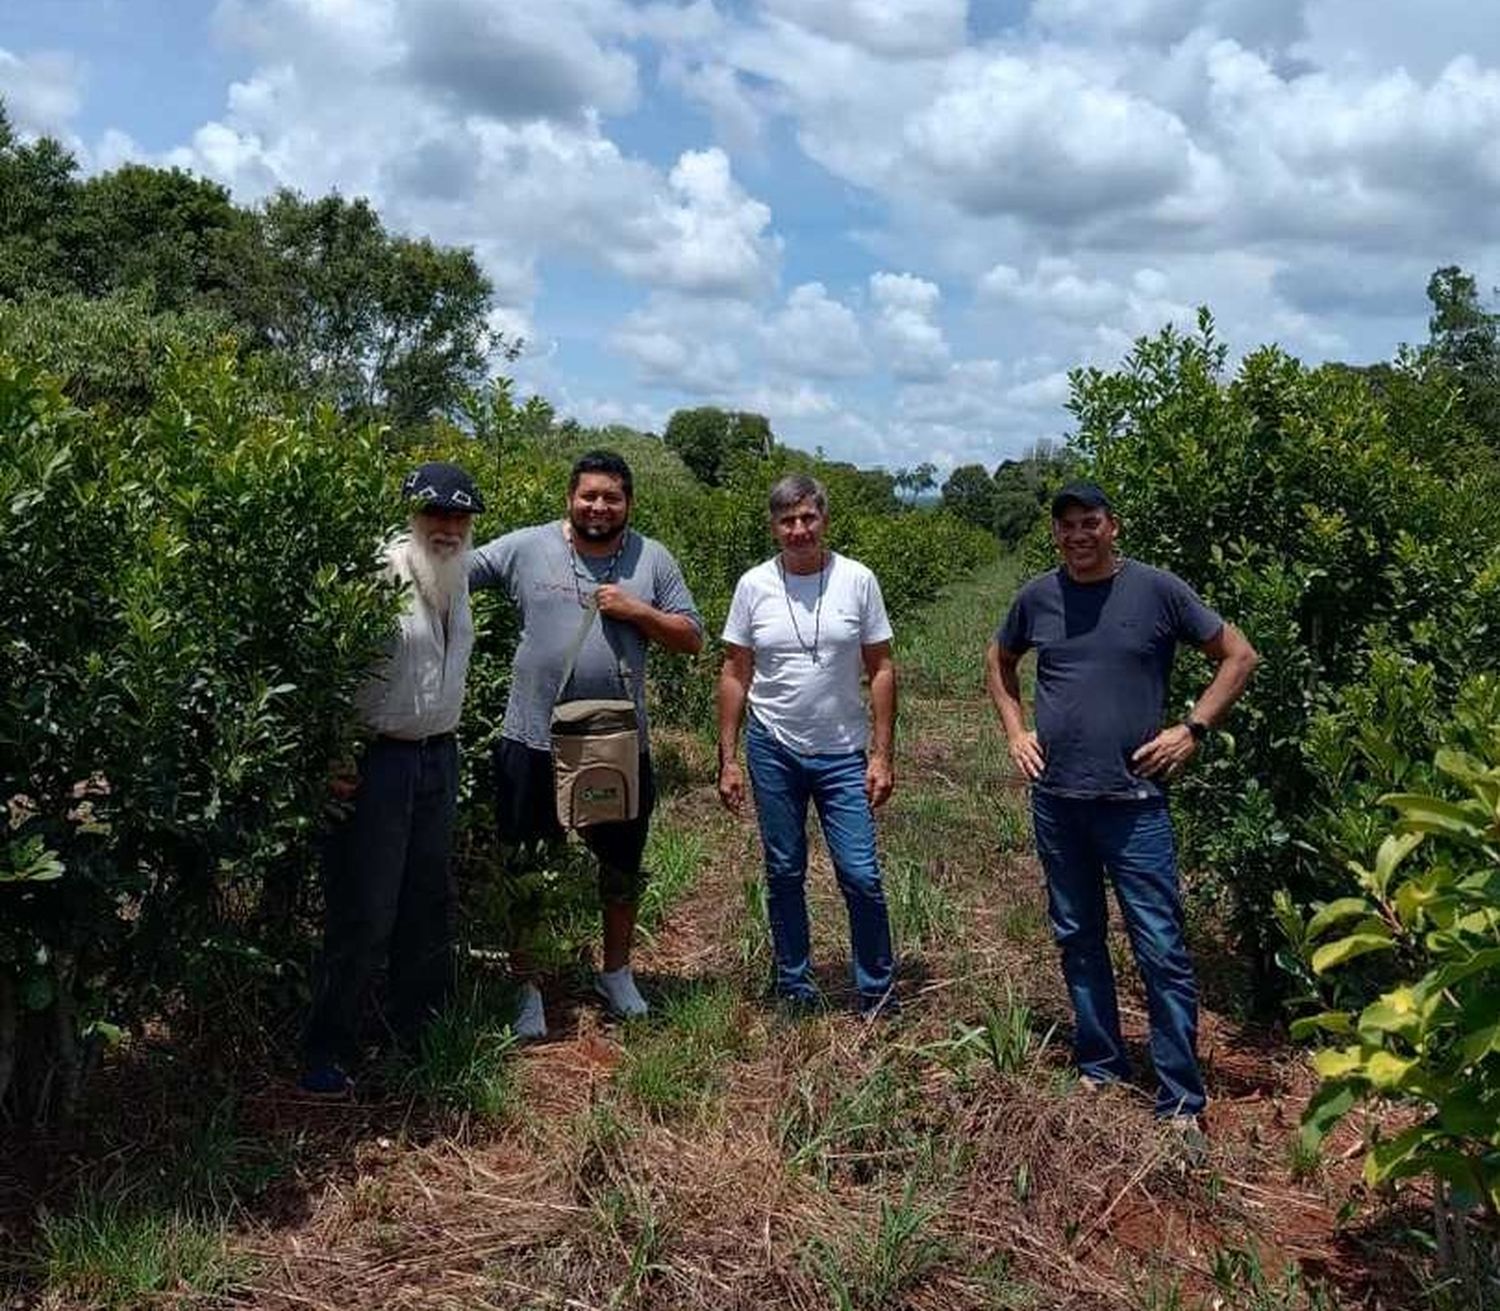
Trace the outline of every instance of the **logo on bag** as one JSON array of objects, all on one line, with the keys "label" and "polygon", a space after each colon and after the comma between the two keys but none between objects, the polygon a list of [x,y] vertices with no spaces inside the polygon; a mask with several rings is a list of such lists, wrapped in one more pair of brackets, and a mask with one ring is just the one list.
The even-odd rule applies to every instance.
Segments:
[{"label": "logo on bag", "polygon": [[620,789],[616,787],[584,787],[580,790],[582,799],[585,803],[617,800],[620,795]]}]

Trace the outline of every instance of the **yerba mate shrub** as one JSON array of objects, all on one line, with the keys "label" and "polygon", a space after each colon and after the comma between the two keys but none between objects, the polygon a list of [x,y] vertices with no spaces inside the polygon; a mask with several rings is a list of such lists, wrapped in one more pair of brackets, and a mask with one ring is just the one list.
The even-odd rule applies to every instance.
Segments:
[{"label": "yerba mate shrub", "polygon": [[399,517],[386,460],[375,434],[254,390],[229,355],[186,339],[141,411],[79,410],[52,378],[0,351],[0,607],[6,617],[0,683],[0,1111],[36,1120],[70,1109],[98,1045],[153,1021],[188,1030],[253,1031],[230,1012],[255,1005],[246,978],[282,986],[297,952],[288,949],[326,803],[329,764],[349,749],[351,696],[386,637],[397,597],[379,577],[378,544]]}]

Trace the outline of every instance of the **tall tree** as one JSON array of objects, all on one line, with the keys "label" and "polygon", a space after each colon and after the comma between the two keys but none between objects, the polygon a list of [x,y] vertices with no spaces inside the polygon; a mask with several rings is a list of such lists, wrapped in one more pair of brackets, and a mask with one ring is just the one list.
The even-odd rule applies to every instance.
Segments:
[{"label": "tall tree", "polygon": [[1463,389],[1465,415],[1492,445],[1500,445],[1500,315],[1482,305],[1475,279],[1455,265],[1437,269],[1428,281],[1427,294],[1433,308],[1429,323],[1429,349],[1442,365],[1451,371]]},{"label": "tall tree", "polygon": [[987,531],[994,530],[994,515],[995,485],[990,475],[981,464],[968,464],[956,467],[942,485],[940,492],[943,506],[967,521]]},{"label": "tall tree", "polygon": [[774,436],[766,416],[750,412],[725,411],[715,406],[675,411],[668,421],[664,436],[667,446],[677,454],[700,481],[711,486],[720,486],[737,461],[767,459],[774,447]]},{"label": "tall tree", "polygon": [[65,239],[72,253],[72,272],[79,290],[94,298],[125,290],[141,293],[152,310],[175,311],[206,302],[224,307],[254,235],[252,216],[235,206],[224,186],[182,171],[129,164],[80,183]]},{"label": "tall tree", "polygon": [[481,380],[489,350],[499,344],[486,325],[492,287],[469,249],[441,248],[429,240],[390,236],[368,201],[333,195],[310,201],[285,189],[270,200],[259,215],[259,239],[230,299],[237,317],[250,324],[262,341],[285,356],[298,382],[324,392],[347,412],[382,412],[400,425],[454,409],[466,390]]},{"label": "tall tree", "polygon": [[67,292],[75,287],[63,235],[74,210],[76,160],[59,142],[47,136],[28,144],[17,135],[0,100],[0,298],[15,299],[29,294]]}]

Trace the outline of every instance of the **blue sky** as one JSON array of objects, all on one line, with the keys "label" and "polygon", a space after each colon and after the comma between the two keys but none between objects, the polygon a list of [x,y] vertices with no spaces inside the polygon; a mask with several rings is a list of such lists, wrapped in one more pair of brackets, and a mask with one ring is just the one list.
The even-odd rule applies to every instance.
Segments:
[{"label": "blue sky", "polygon": [[516,378],[577,419],[659,429],[678,406],[716,404],[764,411],[783,440],[868,464],[995,462],[1066,430],[1067,370],[1116,363],[1135,338],[1210,305],[1237,351],[1272,341],[1307,359],[1373,360],[1425,335],[1427,275],[1456,261],[1492,284],[1500,261],[1500,28],[1491,5],[1461,0],[926,0],[422,0],[0,0],[0,93],[22,131],[60,135],[90,170],[134,160],[181,165],[222,181],[249,204],[278,186],[369,195],[393,226],[474,247],[496,285],[495,326],[527,339]]}]

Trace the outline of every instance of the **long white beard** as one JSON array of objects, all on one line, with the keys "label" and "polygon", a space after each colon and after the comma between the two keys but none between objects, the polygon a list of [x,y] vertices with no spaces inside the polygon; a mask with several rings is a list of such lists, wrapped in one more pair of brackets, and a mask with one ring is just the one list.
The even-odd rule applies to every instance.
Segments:
[{"label": "long white beard", "polygon": [[407,544],[406,558],[413,582],[427,603],[440,613],[446,614],[452,599],[460,590],[467,575],[467,556],[471,535],[469,530],[465,530],[463,546],[449,554],[433,550],[419,530],[413,530]]}]

